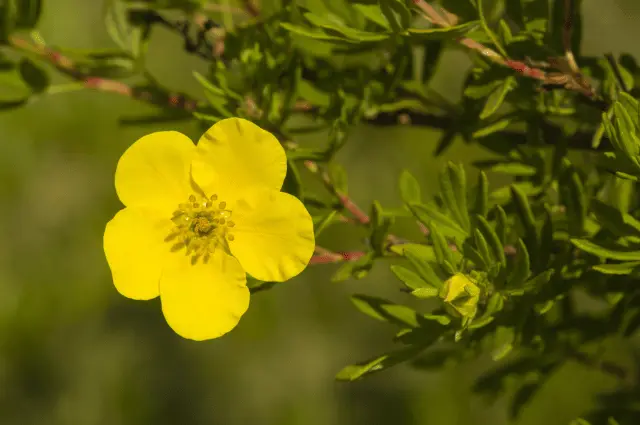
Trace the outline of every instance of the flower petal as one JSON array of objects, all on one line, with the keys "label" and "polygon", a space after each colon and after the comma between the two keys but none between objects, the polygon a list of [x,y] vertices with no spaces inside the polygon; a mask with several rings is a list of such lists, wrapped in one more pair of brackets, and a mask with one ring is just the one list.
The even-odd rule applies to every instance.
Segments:
[{"label": "flower petal", "polygon": [[[271,189],[280,190],[286,174],[287,165],[285,152],[279,141],[272,134],[249,121],[239,118],[230,118],[219,121],[203,134],[197,145],[199,160],[209,165],[226,184],[233,186],[236,191],[242,191],[244,187],[265,186]],[[195,163],[192,171],[193,179],[207,192],[209,176],[201,172]]]},{"label": "flower petal", "polygon": [[112,220],[107,223],[104,235],[103,244],[106,258],[112,274],[114,284],[117,290],[124,296],[132,299],[145,300],[153,299],[159,295],[159,283],[164,256],[169,252],[168,245],[164,240],[174,224],[169,220],[160,218],[152,213],[137,209],[125,208],[117,213]]},{"label": "flower petal", "polygon": [[235,327],[248,308],[249,302],[249,291],[246,285],[246,274],[236,259],[217,249],[206,264],[199,260],[194,266],[189,257],[180,252],[168,257],[161,279],[160,286],[162,309],[168,324],[176,333],[185,338],[199,341],[220,337]]},{"label": "flower petal", "polygon": [[234,239],[229,244],[231,252],[240,262],[247,273],[257,279],[265,281],[285,281],[299,274],[307,265],[314,251],[315,243],[312,219],[302,203],[292,195],[267,189],[251,192],[247,197],[238,202],[233,212],[232,219],[237,225],[229,230]]},{"label": "flower petal", "polygon": [[185,202],[191,192],[190,183],[190,164],[196,153],[195,144],[186,136],[176,131],[164,131],[150,134],[139,139],[126,150],[118,162],[115,177],[116,190],[120,199],[125,206],[147,207],[158,209],[170,215],[180,202]]}]

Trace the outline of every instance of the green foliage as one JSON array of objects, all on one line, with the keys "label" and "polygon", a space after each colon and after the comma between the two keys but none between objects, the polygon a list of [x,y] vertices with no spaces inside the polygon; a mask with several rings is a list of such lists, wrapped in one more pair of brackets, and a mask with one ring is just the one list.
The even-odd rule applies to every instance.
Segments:
[{"label": "green foliage", "polygon": [[[303,200],[312,213],[319,246],[326,229],[347,223],[361,229],[366,237],[358,252],[329,252],[321,262],[341,263],[331,280],[364,279],[373,267],[389,267],[401,289],[395,301],[364,293],[352,296],[353,305],[364,314],[395,327],[394,341],[402,347],[344,368],[336,377],[350,382],[405,362],[423,370],[444,367],[447,361],[463,361],[489,354],[495,365],[476,379],[473,390],[494,399],[507,393],[506,380],[518,383],[509,400],[509,415],[514,419],[563,363],[578,361],[616,377],[621,383],[610,396],[602,396],[596,407],[573,425],[638,423],[638,379],[585,355],[588,344],[599,344],[615,335],[628,342],[640,325],[640,202],[636,185],[640,175],[640,68],[631,56],[588,57],[578,51],[582,34],[581,1],[544,0],[441,2],[447,13],[433,2],[394,0],[366,1],[283,1],[279,7],[230,20],[212,12],[201,1],[109,1],[104,14],[105,27],[115,47],[104,50],[79,51],[49,47],[35,30],[43,5],[38,0],[5,0],[0,6],[0,109],[13,109],[69,86],[54,84],[53,73],[72,79],[74,87],[117,93],[159,106],[160,113],[134,122],[192,120],[204,127],[225,117],[244,116],[277,135],[287,150],[288,170],[283,190]],[[364,209],[356,205],[349,190],[347,172],[336,157],[358,125],[428,126],[443,131],[436,155],[458,142],[477,144],[493,154],[493,159],[473,163],[480,173],[449,161],[427,189],[406,169],[398,178],[402,208],[392,208],[375,199]],[[182,42],[187,52],[201,58],[209,68],[192,74],[202,91],[195,99],[162,85],[151,75],[146,62],[147,45],[157,27],[168,29]],[[430,84],[442,53],[462,46],[473,62],[465,76],[460,99],[444,98]],[[575,308],[579,297],[589,296],[599,308],[596,312]],[[312,133],[327,142],[322,146],[304,144],[302,135]],[[271,289],[273,282],[249,281],[252,293]]]}]

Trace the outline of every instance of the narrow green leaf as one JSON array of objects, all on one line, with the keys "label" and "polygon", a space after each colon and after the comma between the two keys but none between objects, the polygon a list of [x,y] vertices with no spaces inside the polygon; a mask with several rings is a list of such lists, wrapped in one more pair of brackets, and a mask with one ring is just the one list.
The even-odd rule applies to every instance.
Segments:
[{"label": "narrow green leaf", "polygon": [[529,276],[530,274],[530,260],[528,251],[522,239],[519,239],[516,248],[516,256],[508,278],[508,285],[513,288],[520,288]]},{"label": "narrow green leaf", "polygon": [[476,192],[475,203],[473,210],[474,213],[485,218],[488,213],[488,207],[489,185],[487,177],[484,171],[480,171],[478,181],[476,188]]},{"label": "narrow green leaf", "polygon": [[410,270],[404,267],[397,265],[391,265],[390,268],[396,277],[401,281],[409,288],[413,290],[426,287],[429,288],[433,288],[437,294],[437,289],[431,286],[417,274]]},{"label": "narrow green leaf", "polygon": [[388,30],[392,29],[389,24],[389,23],[382,12],[378,4],[361,4],[357,3],[352,5],[354,8],[368,19],[373,22],[379,25]]},{"label": "narrow green leaf", "polygon": [[379,0],[380,9],[389,23],[390,27],[394,32],[399,33],[410,25],[411,15],[409,10],[402,0]]},{"label": "narrow green leaf", "polygon": [[376,255],[381,256],[384,254],[386,240],[389,229],[392,223],[392,218],[384,216],[381,205],[378,201],[374,201],[372,205],[370,220],[371,231],[370,236],[370,244]]},{"label": "narrow green leaf", "polygon": [[443,284],[441,280],[430,265],[429,261],[431,261],[429,254],[431,253],[426,250],[427,247],[416,244],[405,244],[404,254],[403,254],[416,270],[420,277],[430,285],[437,288],[441,288]]},{"label": "narrow green leaf", "polygon": [[581,250],[601,258],[610,259],[621,261],[640,261],[640,251],[636,250],[626,250],[621,247],[620,250],[616,250],[600,246],[586,239],[571,239],[571,243],[577,248]]},{"label": "narrow green leaf", "polygon": [[447,215],[441,212],[432,204],[411,204],[409,207],[419,221],[427,227],[432,221],[436,223],[444,233],[461,241],[467,237],[468,232],[461,228],[459,224]]},{"label": "narrow green leaf", "polygon": [[421,42],[433,40],[448,39],[456,39],[465,35],[478,27],[478,21],[472,21],[470,22],[459,25],[447,27],[432,27],[425,29],[419,29],[411,28],[407,30],[411,41],[414,42]]},{"label": "narrow green leaf", "polygon": [[587,205],[586,196],[583,183],[579,175],[573,166],[569,164],[567,159],[565,158],[564,170],[561,174],[559,181],[559,187],[562,201],[566,208],[567,213],[569,234],[573,237],[578,237],[583,235],[587,212]]},{"label": "narrow green leaf", "polygon": [[508,227],[508,223],[506,213],[500,205],[496,205],[496,232],[498,236],[500,241],[503,245],[506,243]]},{"label": "narrow green leaf", "polygon": [[[403,305],[395,304],[387,300],[381,298],[365,295],[357,294],[352,297],[352,301],[358,310],[369,316],[379,320],[388,322],[400,326],[414,328],[420,327],[425,321],[430,322],[434,321],[439,322],[445,322],[447,321],[445,316],[436,317],[428,315],[423,315],[408,307]],[[449,322],[440,324],[446,324]]]},{"label": "narrow green leaf", "polygon": [[620,147],[629,159],[634,159],[637,157],[640,150],[640,141],[636,134],[636,129],[630,116],[626,109],[622,105],[620,102],[616,102],[613,107],[614,115],[614,121],[617,132],[617,137]]},{"label": "narrow green leaf", "polygon": [[470,220],[468,215],[466,185],[466,180],[464,168],[449,162],[445,170],[441,173],[440,180],[441,195],[447,208],[451,213],[460,227],[467,231],[470,229]]},{"label": "narrow green leaf", "polygon": [[344,368],[336,375],[336,379],[342,381],[354,381],[374,372],[385,370],[395,365],[409,360],[416,357],[418,355],[427,347],[423,346],[410,346],[410,347],[382,355],[358,364],[348,366]]},{"label": "narrow green leaf", "polygon": [[599,200],[595,199],[590,203],[590,209],[595,215],[599,223],[618,236],[622,237],[626,237],[634,235],[640,235],[640,221],[629,214],[623,212],[618,209]]},{"label": "narrow green leaf", "polygon": [[399,185],[400,193],[402,199],[406,204],[417,203],[421,202],[421,193],[420,187],[418,182],[415,178],[408,170],[404,170],[400,176],[400,181]]},{"label": "narrow green leaf", "polygon": [[334,220],[334,219],[338,212],[337,210],[332,210],[327,214],[319,221],[315,227],[314,234],[316,239]]},{"label": "narrow green leaf", "polygon": [[508,57],[508,56],[504,48],[499,41],[496,35],[490,27],[488,22],[485,16],[485,9],[483,0],[476,0],[481,24],[486,34],[503,57]]},{"label": "narrow green leaf", "polygon": [[491,116],[501,107],[505,100],[508,93],[515,87],[516,83],[514,76],[508,76],[488,97],[479,116],[481,120],[484,120]]},{"label": "narrow green leaf", "polygon": [[482,258],[484,263],[490,268],[493,263],[493,257],[491,253],[487,242],[482,233],[479,229],[475,229],[473,233],[475,247],[478,252]]},{"label": "narrow green leaf", "polygon": [[548,208],[545,208],[543,225],[540,233],[541,235],[540,248],[539,255],[539,259],[541,267],[546,267],[550,260],[553,249],[553,223],[551,213]]},{"label": "narrow green leaf", "polygon": [[456,263],[455,262],[451,250],[444,236],[440,231],[435,223],[429,223],[430,237],[433,244],[436,258],[436,260],[439,264],[443,264],[445,261],[452,265]]},{"label": "narrow green leaf", "polygon": [[495,258],[502,264],[506,266],[506,256],[504,251],[504,247],[498,235],[485,218],[481,216],[476,216],[478,228],[481,232],[490,248],[494,258]]},{"label": "narrow green leaf", "polygon": [[594,266],[593,269],[604,274],[617,275],[628,275],[632,273],[640,268],[640,261],[635,261],[611,264],[603,264]]},{"label": "narrow green leaf", "polygon": [[509,126],[513,122],[513,117],[506,117],[497,120],[485,126],[483,126],[472,133],[472,137],[476,139],[486,137],[496,132],[503,130]]}]

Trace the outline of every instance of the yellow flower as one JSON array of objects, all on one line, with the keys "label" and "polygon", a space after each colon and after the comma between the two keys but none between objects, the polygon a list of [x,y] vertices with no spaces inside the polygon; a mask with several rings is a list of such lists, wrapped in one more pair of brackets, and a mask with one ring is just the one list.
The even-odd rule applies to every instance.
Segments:
[{"label": "yellow flower", "polygon": [[127,149],[118,162],[115,178],[116,192],[125,206],[105,227],[104,248],[115,286],[122,295],[131,299],[148,300],[160,296],[164,317],[175,332],[188,339],[203,340],[219,337],[235,327],[249,306],[249,291],[246,285],[246,272],[258,280],[281,282],[296,276],[307,266],[314,249],[313,221],[304,206],[297,198],[280,191],[286,172],[286,157],[283,148],[273,135],[250,122],[239,118],[218,121],[200,139],[196,145],[185,135],[172,131],[157,132],[143,137]]},{"label": "yellow flower", "polygon": [[453,313],[465,318],[470,319],[474,317],[477,311],[477,306],[480,295],[480,288],[470,278],[461,273],[456,273],[445,282],[440,295],[443,300]]}]

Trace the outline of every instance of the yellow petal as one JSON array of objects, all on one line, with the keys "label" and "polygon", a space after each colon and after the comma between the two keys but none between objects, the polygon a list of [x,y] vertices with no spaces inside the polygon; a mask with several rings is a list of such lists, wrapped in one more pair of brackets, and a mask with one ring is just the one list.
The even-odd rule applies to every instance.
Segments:
[{"label": "yellow petal", "polygon": [[228,255],[222,250],[216,250],[207,263],[200,261],[193,265],[190,258],[179,252],[169,256],[161,278],[160,287],[162,310],[169,326],[182,337],[198,341],[220,337],[235,327],[249,306],[249,291],[246,285],[246,274],[236,259]]},{"label": "yellow petal", "polygon": [[239,260],[246,272],[257,279],[265,281],[285,281],[299,274],[307,265],[313,253],[315,244],[312,219],[302,203],[295,197],[285,193],[266,189],[252,192],[244,199],[238,202],[233,211],[232,219],[237,225],[229,230],[234,239],[229,242],[231,253]]},{"label": "yellow petal", "polygon": [[164,131],[150,134],[139,139],[125,151],[118,163],[115,178],[116,190],[120,199],[125,206],[148,207],[157,209],[169,215],[176,209],[178,203],[185,202],[192,191],[190,187],[190,164],[195,155],[196,149],[194,143],[186,136],[176,131]]},{"label": "yellow petal", "polygon": [[249,121],[238,118],[228,118],[220,121],[213,125],[200,139],[197,145],[199,161],[195,162],[192,171],[193,179],[207,192],[211,192],[211,176],[196,165],[201,161],[210,166],[220,178],[220,181],[213,181],[214,185],[222,183],[232,187],[236,191],[243,191],[245,187],[263,186],[280,191],[286,174],[287,165],[285,152],[278,140],[271,134]]},{"label": "yellow petal", "polygon": [[161,218],[150,212],[129,208],[125,208],[117,213],[113,219],[107,223],[104,235],[103,244],[107,261],[112,273],[113,281],[116,288],[125,297],[141,300],[147,300],[157,297],[159,293],[159,283],[164,256],[170,251],[168,245],[164,240],[174,225],[170,220]]}]

